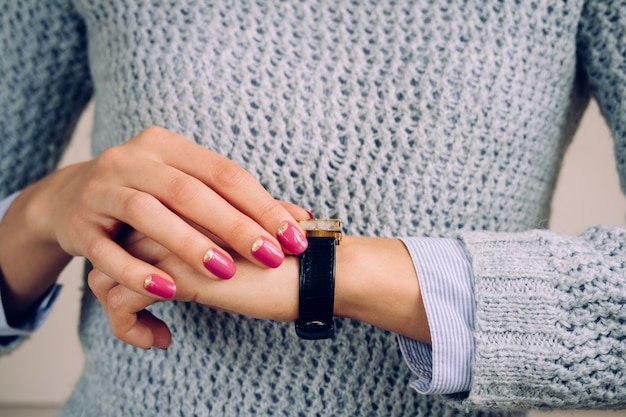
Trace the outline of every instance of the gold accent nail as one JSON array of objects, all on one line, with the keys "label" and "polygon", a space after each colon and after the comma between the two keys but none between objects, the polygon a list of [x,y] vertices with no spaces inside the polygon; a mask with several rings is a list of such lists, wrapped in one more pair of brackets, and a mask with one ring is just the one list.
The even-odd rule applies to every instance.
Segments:
[{"label": "gold accent nail", "polygon": [[148,276],[144,281],[143,285],[144,289],[148,289],[151,285],[152,287],[152,277],[150,276]]},{"label": "gold accent nail", "polygon": [[280,225],[277,232],[280,236],[281,235],[286,231],[289,226],[290,225],[286,222]]},{"label": "gold accent nail", "polygon": [[262,238],[257,238],[259,239],[255,240],[252,246],[251,251],[254,252],[258,251],[263,245],[264,242]]},{"label": "gold accent nail", "polygon": [[203,262],[205,263],[213,259],[214,255],[214,251],[211,249],[209,249],[205,254],[203,258]]}]

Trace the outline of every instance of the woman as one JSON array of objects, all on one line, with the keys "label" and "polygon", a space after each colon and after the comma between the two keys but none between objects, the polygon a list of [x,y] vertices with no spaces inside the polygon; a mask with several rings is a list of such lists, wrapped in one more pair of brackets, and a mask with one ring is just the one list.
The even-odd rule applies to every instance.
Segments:
[{"label": "woman", "polygon": [[[72,254],[86,256],[94,266],[88,282],[96,296],[84,295],[80,330],[86,356],[85,371],[62,415],[268,415],[409,415],[520,414],[532,407],[617,407],[625,405],[624,380],[624,229],[598,227],[572,238],[534,229],[546,219],[560,159],[592,92],[613,131],[619,175],[624,181],[624,3],[440,4],[433,2],[378,4],[284,2],[224,4],[55,1],[34,5],[6,4],[3,10],[3,144],[2,167],[21,167],[14,173],[2,168],[3,196],[24,189],[10,204],[0,228],[0,261],[4,277],[1,297],[11,325],[30,320],[43,297],[54,297],[53,279]],[[337,250],[336,302],[337,334],[329,341],[303,342],[283,322],[297,318],[298,256],[307,246],[297,221],[311,216],[342,218],[346,237]],[[49,174],[78,115],[92,93],[95,97],[94,160]],[[152,346],[168,349],[139,351],[124,342],[145,348]]]}]

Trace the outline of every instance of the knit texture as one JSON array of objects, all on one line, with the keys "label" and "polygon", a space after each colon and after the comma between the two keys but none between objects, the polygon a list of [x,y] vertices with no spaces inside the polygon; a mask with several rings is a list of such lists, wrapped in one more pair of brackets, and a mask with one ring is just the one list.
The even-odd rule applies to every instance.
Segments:
[{"label": "knit texture", "polygon": [[[582,408],[619,408],[624,406],[624,375],[626,335],[626,265],[624,261],[626,231],[603,228],[592,228],[575,240],[542,231],[533,231],[516,235],[481,233],[466,236],[465,242],[474,256],[474,270],[477,276],[475,292],[479,307],[476,317],[475,337],[477,346],[473,377],[473,387],[468,403],[474,402],[493,407],[501,407],[502,398],[509,398],[509,408],[520,407]],[[513,254],[509,248],[512,239],[519,251]]]},{"label": "knit texture", "polygon": [[4,197],[27,186],[54,169],[68,142],[82,109],[92,95],[92,90],[87,60],[85,26],[67,1],[43,2],[33,7],[17,2],[4,1],[0,6],[0,97],[0,131],[2,143],[0,162],[0,196]]},{"label": "knit texture", "polygon": [[[2,58],[0,102],[2,119],[1,188],[5,195],[53,168],[65,133],[95,87],[96,112],[93,139],[94,154],[121,143],[151,125],[161,125],[235,160],[255,175],[275,197],[302,205],[321,217],[336,216],[345,220],[347,234],[377,236],[431,236],[462,237],[472,261],[476,282],[477,310],[475,376],[469,396],[423,397],[407,388],[412,378],[392,334],[351,320],[338,320],[335,339],[313,343],[297,340],[291,325],[251,319],[192,304],[173,302],[156,304],[151,310],[170,325],[174,340],[169,351],[139,351],[112,337],[104,311],[89,293],[83,298],[80,331],[86,357],[84,373],[61,415],[66,416],[221,415],[396,416],[520,415],[530,407],[626,406],[625,275],[624,230],[616,228],[595,228],[576,238],[530,230],[545,227],[561,158],[592,92],[612,128],[622,185],[626,184],[625,1],[520,2],[436,1],[359,2],[349,1],[206,1],[74,0],[75,10],[63,0],[7,3],[2,6],[2,21],[30,30],[2,35],[2,44],[13,51]],[[26,48],[33,73],[24,70]],[[55,53],[58,44],[68,45],[67,54]],[[22,166],[17,180],[9,167]],[[41,88],[31,88],[34,73]]]}]

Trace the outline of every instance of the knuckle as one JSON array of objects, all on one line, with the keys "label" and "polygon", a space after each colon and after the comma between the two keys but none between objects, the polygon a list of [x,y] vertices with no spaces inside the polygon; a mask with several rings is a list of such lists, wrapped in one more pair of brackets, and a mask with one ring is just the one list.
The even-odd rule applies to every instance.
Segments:
[{"label": "knuckle", "polygon": [[181,237],[178,242],[178,251],[182,254],[192,254],[197,252],[206,246],[206,245],[198,235],[194,233],[189,233]]},{"label": "knuckle", "polygon": [[107,243],[105,238],[97,238],[92,240],[91,240],[85,244],[84,254],[87,259],[95,266],[100,265],[100,264],[104,257],[103,253],[105,252]]},{"label": "knuckle", "polygon": [[234,241],[239,240],[243,237],[250,235],[251,223],[246,218],[240,218],[233,221],[229,226],[228,231],[229,235],[229,239],[231,242]]},{"label": "knuckle", "polygon": [[123,201],[121,205],[123,212],[128,220],[143,218],[147,215],[146,214],[152,211],[152,207],[155,201],[154,198],[147,194],[137,192],[129,194]]},{"label": "knuckle", "polygon": [[285,216],[285,211],[281,205],[275,200],[271,198],[263,201],[260,201],[257,205],[258,213],[264,218],[281,218]]},{"label": "knuckle", "polygon": [[162,142],[166,140],[170,139],[176,135],[172,132],[164,128],[159,126],[154,125],[146,128],[135,137],[131,141],[136,142],[142,144],[147,142],[153,144],[156,142]]},{"label": "knuckle", "polygon": [[245,170],[235,163],[229,160],[222,160],[215,165],[215,175],[214,179],[216,188],[225,189],[244,187],[252,181],[252,176]]},{"label": "knuckle", "polygon": [[103,286],[101,278],[102,278],[102,273],[99,271],[94,269],[89,272],[87,279],[87,283],[89,288],[96,294],[98,294],[101,290]]},{"label": "knuckle", "polygon": [[107,306],[109,307],[109,311],[118,311],[122,310],[126,302],[126,298],[122,291],[125,288],[117,286],[110,290],[106,300],[107,300]]},{"label": "knuckle", "polygon": [[166,194],[169,201],[174,201],[180,204],[185,204],[198,198],[200,191],[197,183],[189,177],[181,176],[176,176],[170,180],[166,187]]},{"label": "knuckle", "polygon": [[119,171],[120,167],[123,166],[126,160],[126,152],[122,146],[114,146],[105,150],[100,154],[96,160],[96,170],[99,171],[109,172],[112,171]]},{"label": "knuckle", "polygon": [[[132,289],[136,288],[138,289],[143,283],[143,279],[146,277],[142,277],[139,269],[134,262],[129,262],[120,269],[119,276],[113,278],[118,282],[123,285]],[[132,285],[136,283],[137,281],[138,285]]]},{"label": "knuckle", "polygon": [[151,138],[159,138],[173,134],[170,131],[160,126],[154,125],[148,127],[141,132],[139,136]]}]

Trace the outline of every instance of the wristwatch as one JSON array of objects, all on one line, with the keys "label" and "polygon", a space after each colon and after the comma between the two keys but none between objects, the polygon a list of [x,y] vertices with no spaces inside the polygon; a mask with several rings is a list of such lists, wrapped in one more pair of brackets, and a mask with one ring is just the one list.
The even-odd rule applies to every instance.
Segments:
[{"label": "wristwatch", "polygon": [[333,317],[334,301],[336,246],[340,244],[342,235],[341,226],[341,221],[337,219],[315,219],[299,221],[300,225],[307,235],[308,247],[300,256],[299,316],[295,323],[296,334],[302,339],[323,339],[332,337],[335,329]]}]

